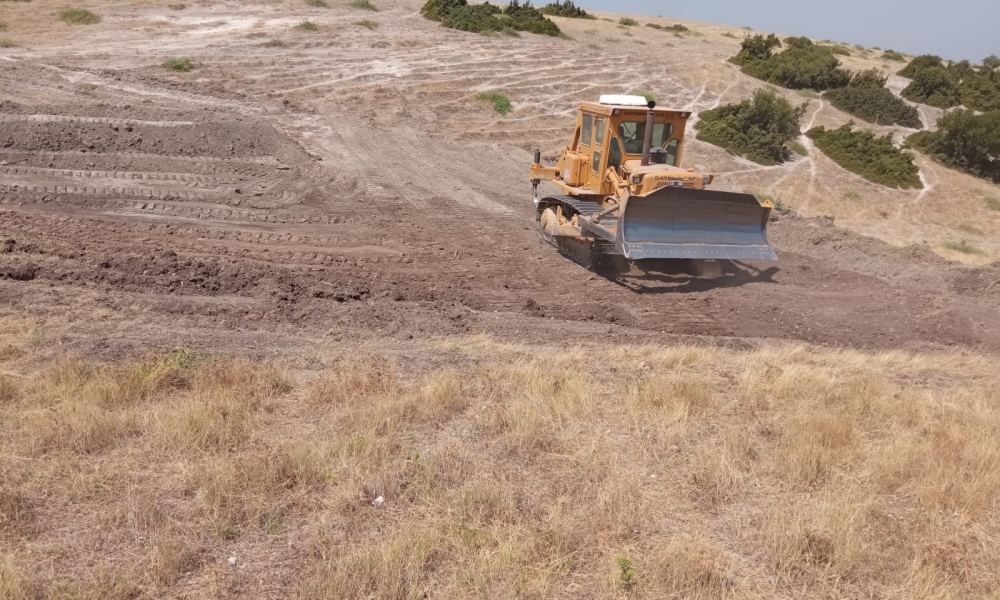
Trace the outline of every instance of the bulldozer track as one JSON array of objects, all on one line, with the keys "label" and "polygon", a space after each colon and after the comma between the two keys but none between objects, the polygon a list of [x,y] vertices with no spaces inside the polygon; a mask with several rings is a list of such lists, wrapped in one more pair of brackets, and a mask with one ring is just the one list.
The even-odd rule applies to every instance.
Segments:
[{"label": "bulldozer track", "polygon": [[0,187],[3,192],[20,191],[26,193],[16,196],[9,194],[0,195],[0,205],[15,206],[64,206],[97,211],[111,211],[138,216],[149,215],[169,216],[178,218],[225,222],[265,223],[282,224],[288,223],[333,225],[352,222],[355,218],[321,214],[304,214],[285,211],[246,209],[239,207],[236,200],[229,204],[195,205],[156,199],[136,193],[122,193],[126,198],[114,198],[100,193],[102,197],[93,199],[85,197],[82,192],[65,191],[59,196],[39,190],[17,190]]},{"label": "bulldozer track", "polygon": [[400,253],[374,247],[363,247],[347,244],[339,236],[308,236],[285,231],[277,232],[180,227],[163,224],[154,225],[131,223],[103,223],[67,216],[16,213],[0,211],[0,224],[16,225],[23,234],[34,236],[51,236],[53,232],[71,235],[74,240],[92,238],[94,226],[119,234],[136,235],[170,231],[171,246],[180,251],[204,255],[242,257],[270,263],[315,266],[328,266],[340,264],[380,264],[387,261],[398,262]]},{"label": "bulldozer track", "polygon": [[8,179],[18,176],[56,177],[82,179],[144,180],[154,182],[178,182],[189,185],[207,184],[226,185],[244,183],[244,178],[233,176],[218,176],[183,173],[173,173],[130,171],[99,171],[17,166],[0,167],[0,177]]},{"label": "bulldozer track", "polygon": [[26,121],[30,122],[49,123],[94,124],[104,124],[123,127],[140,125],[149,126],[166,127],[196,125],[194,121],[149,121],[130,119],[60,115],[36,114],[27,115],[7,114],[0,114],[0,122]]},{"label": "bulldozer track", "polygon": [[276,158],[271,156],[251,156],[235,158],[228,158],[205,156],[196,156],[172,154],[156,154],[137,152],[113,152],[51,151],[47,150],[35,151],[9,150],[0,149],[0,156],[7,157],[7,161],[43,157],[57,158],[62,157],[70,158],[85,157],[91,160],[98,158],[116,158],[145,159],[161,161],[175,161],[200,165],[225,165],[237,173],[253,173],[251,166],[264,166],[273,167],[279,165],[280,161]]}]

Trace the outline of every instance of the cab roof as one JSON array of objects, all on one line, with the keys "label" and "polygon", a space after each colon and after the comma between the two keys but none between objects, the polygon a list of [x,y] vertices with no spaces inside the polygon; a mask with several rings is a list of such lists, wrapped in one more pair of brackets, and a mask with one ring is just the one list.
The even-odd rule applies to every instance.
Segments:
[{"label": "cab roof", "polygon": [[[645,116],[649,109],[646,103],[646,99],[641,96],[635,96],[643,101],[642,105],[637,105],[632,103],[624,104],[606,104],[602,102],[580,102],[580,109],[588,112],[594,114],[606,116],[619,115],[623,114],[627,116]],[[678,117],[685,119],[691,116],[691,111],[687,110],[676,110],[658,106],[652,110],[659,115],[670,117]],[[621,98],[621,96],[611,96],[611,98]],[[609,96],[601,96],[602,100]]]}]

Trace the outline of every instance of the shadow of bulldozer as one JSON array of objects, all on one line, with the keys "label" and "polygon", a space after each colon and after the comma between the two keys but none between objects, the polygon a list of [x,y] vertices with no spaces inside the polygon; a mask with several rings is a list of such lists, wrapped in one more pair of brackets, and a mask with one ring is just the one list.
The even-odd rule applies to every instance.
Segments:
[{"label": "shadow of bulldozer", "polygon": [[646,260],[629,263],[623,260],[596,271],[599,275],[638,294],[656,294],[702,292],[720,288],[737,287],[750,283],[777,283],[772,279],[780,270],[776,265],[762,269],[752,264],[740,261],[729,260],[670,259],[672,260]]}]

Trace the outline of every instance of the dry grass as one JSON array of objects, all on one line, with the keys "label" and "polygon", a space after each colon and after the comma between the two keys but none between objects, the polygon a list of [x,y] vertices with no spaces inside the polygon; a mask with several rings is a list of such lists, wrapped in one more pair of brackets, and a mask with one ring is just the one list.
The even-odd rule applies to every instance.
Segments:
[{"label": "dry grass", "polygon": [[0,344],[19,349],[0,376],[0,598],[214,597],[232,593],[309,598],[517,597],[754,598],[904,597],[937,598],[987,597],[1000,586],[997,498],[1000,493],[1000,380],[991,358],[963,354],[867,353],[790,347],[737,351],[696,347],[628,346],[555,350],[496,343],[487,337],[430,341],[412,352],[434,354],[462,367],[408,373],[384,356],[357,356],[316,373],[291,373],[279,365],[179,352],[116,365],[38,354],[31,344],[39,326],[0,323]]},{"label": "dry grass", "polygon": [[102,20],[97,14],[85,9],[76,8],[74,9],[66,9],[59,12],[59,19],[68,24],[77,25],[89,25],[98,23]]}]

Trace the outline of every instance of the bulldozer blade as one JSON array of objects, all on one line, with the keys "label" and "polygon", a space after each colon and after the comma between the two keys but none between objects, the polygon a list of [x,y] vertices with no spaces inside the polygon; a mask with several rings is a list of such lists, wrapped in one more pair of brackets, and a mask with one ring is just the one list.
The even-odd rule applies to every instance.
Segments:
[{"label": "bulldozer blade", "polygon": [[617,251],[632,260],[651,259],[729,259],[777,261],[778,257],[768,242],[766,233],[771,207],[763,206],[750,194],[672,187],[664,187],[649,195],[629,197],[620,215],[615,245]]}]

